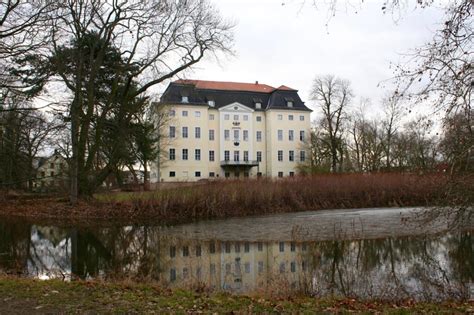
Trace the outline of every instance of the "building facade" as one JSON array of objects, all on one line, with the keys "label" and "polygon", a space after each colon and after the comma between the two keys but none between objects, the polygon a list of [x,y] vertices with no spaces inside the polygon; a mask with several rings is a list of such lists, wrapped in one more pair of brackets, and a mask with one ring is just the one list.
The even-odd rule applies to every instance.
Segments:
[{"label": "building facade", "polygon": [[211,178],[237,178],[263,176],[274,177],[292,176],[296,174],[298,163],[304,162],[307,156],[304,145],[309,136],[311,111],[301,100],[296,90],[283,86],[276,88],[263,84],[189,80],[178,80],[170,83],[157,105],[159,114],[168,116],[160,145],[166,154],[161,156],[154,166],[161,182],[178,181],[192,181]]},{"label": "building facade", "polygon": [[50,157],[46,158],[40,158],[35,161],[33,167],[37,170],[36,177],[33,181],[33,191],[40,192],[56,191],[61,190],[66,188],[68,176],[68,164],[66,160],[62,155],[55,151]]}]

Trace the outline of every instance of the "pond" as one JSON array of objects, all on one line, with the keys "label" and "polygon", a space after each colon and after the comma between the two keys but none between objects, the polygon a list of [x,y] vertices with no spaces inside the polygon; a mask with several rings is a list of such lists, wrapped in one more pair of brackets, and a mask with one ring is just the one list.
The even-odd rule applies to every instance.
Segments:
[{"label": "pond", "polygon": [[257,217],[207,221],[173,226],[78,226],[62,227],[26,224],[25,222],[0,219],[0,272],[43,279],[58,278],[67,280],[86,279],[155,281],[164,286],[224,290],[236,293],[266,292],[272,294],[290,294],[298,292],[317,296],[338,295],[367,298],[435,300],[450,298],[466,298],[474,279],[474,247],[473,238],[474,224],[470,221],[461,229],[448,229],[449,220],[445,218],[427,219],[423,208],[388,208],[383,209],[333,210],[273,215]]}]

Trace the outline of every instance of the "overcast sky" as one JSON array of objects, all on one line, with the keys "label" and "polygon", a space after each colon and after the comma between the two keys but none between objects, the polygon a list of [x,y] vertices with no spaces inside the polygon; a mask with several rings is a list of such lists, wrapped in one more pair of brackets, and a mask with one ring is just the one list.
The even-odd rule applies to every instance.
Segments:
[{"label": "overcast sky", "polygon": [[335,16],[328,21],[328,7],[320,4],[330,1],[321,1],[318,8],[308,5],[301,7],[302,0],[222,0],[214,2],[224,17],[235,20],[235,57],[220,59],[219,64],[214,61],[207,60],[199,64],[193,73],[187,74],[188,78],[225,81],[252,82],[259,81],[276,87],[283,84],[299,90],[300,96],[310,107],[314,104],[308,99],[312,81],[316,75],[331,74],[350,80],[357,99],[353,106],[357,106],[359,97],[370,97],[375,107],[388,88],[376,87],[379,83],[390,78],[393,74],[389,64],[399,62],[401,55],[431,39],[434,31],[442,21],[442,10],[434,6],[424,9],[407,6],[398,14],[382,14],[382,1],[365,1],[362,5],[352,6],[346,5],[351,1],[342,1]]}]

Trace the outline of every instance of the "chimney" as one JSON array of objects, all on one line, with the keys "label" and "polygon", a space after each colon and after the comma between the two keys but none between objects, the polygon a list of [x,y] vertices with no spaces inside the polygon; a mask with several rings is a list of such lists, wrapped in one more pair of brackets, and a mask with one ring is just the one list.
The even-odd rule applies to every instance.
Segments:
[{"label": "chimney", "polygon": [[255,81],[255,84],[258,85],[259,84],[258,81]]}]

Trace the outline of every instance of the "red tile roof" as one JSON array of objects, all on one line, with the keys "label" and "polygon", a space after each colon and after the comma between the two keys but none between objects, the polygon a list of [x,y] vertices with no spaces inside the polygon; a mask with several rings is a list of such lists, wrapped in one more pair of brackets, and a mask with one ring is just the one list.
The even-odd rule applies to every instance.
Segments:
[{"label": "red tile roof", "polygon": [[[192,80],[180,79],[181,80],[174,81],[174,83],[181,84],[187,84],[194,85],[198,89],[221,90],[244,91],[254,92],[269,93],[273,92],[276,88],[265,84],[261,84],[257,82],[253,83],[228,82],[218,81]],[[278,88],[280,90],[294,90],[290,88],[283,85]]]}]

